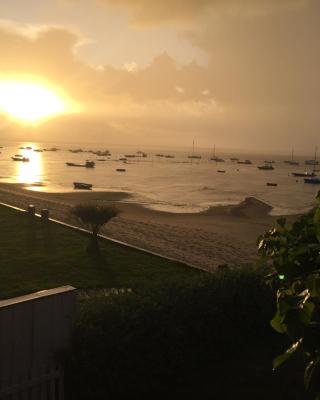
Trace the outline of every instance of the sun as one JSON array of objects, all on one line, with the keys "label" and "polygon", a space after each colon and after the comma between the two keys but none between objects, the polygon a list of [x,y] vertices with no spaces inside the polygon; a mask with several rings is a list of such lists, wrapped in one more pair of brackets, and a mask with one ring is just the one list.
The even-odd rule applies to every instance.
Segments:
[{"label": "sun", "polygon": [[0,80],[0,111],[1,111],[22,122],[29,123],[36,123],[55,115],[67,113],[71,111],[70,105],[65,98],[53,90],[43,84],[25,81],[13,80]]}]

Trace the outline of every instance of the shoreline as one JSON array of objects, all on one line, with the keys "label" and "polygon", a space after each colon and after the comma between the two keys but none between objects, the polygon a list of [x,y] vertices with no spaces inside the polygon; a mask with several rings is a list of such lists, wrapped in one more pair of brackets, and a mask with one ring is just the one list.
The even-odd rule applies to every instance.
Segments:
[{"label": "shoreline", "polygon": [[[267,231],[278,217],[268,215],[272,207],[254,197],[249,197],[237,205],[211,207],[207,210],[199,213],[175,213],[153,210],[135,202],[130,201],[132,194],[124,192],[64,192],[56,193],[27,190],[23,184],[0,183],[0,201],[15,206],[25,209],[31,203],[35,205],[36,209],[48,208],[52,218],[81,227],[83,227],[75,218],[70,215],[70,208],[79,203],[91,202],[115,206],[121,211],[120,216],[113,220],[100,232],[114,239],[192,264],[211,271],[220,265],[227,264],[247,264],[258,259],[256,243],[257,237]],[[289,220],[297,217],[289,216]]]}]

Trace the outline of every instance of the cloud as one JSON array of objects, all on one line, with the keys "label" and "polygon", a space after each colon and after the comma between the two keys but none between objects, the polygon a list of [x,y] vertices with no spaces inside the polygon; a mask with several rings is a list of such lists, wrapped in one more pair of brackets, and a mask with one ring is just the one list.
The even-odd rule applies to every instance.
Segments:
[{"label": "cloud", "polygon": [[[82,35],[61,26],[42,26],[23,25],[1,21],[0,26],[0,75],[32,75],[45,79],[62,88],[77,101],[83,104],[86,111],[80,116],[58,119],[47,123],[43,130],[54,137],[69,137],[70,141],[78,130],[77,140],[86,140],[89,131],[91,137],[100,140],[104,134],[118,143],[138,140],[178,145],[191,142],[193,136],[212,146],[213,139],[220,146],[255,146],[266,147],[299,143],[302,147],[316,140],[315,133],[320,129],[320,120],[318,109],[320,102],[320,82],[318,78],[320,67],[320,54],[318,50],[318,39],[320,35],[318,20],[320,5],[316,1],[306,2],[283,2],[287,6],[278,9],[273,1],[273,12],[212,13],[212,5],[223,8],[222,1],[186,2],[186,8],[179,15],[179,0],[173,0],[170,17],[158,12],[158,21],[164,21],[170,18],[192,19],[190,15],[197,15],[198,19],[188,31],[180,30],[193,45],[205,50],[209,57],[208,68],[193,62],[179,66],[171,55],[164,53],[156,56],[148,66],[140,67],[134,61],[118,69],[109,65],[90,66],[77,57],[77,47],[84,44]],[[116,2],[125,6],[135,15],[145,2],[132,0]],[[157,14],[157,7],[162,7],[166,4],[165,0],[147,12]],[[308,140],[302,139],[301,132],[306,132]]]},{"label": "cloud", "polygon": [[272,12],[275,10],[293,8],[304,6],[309,0],[240,0],[164,0],[160,1],[156,0],[99,0],[99,4],[103,4],[111,5],[125,9],[134,21],[144,25],[157,24],[178,21],[194,21],[196,18],[211,12],[238,14],[263,14]]}]

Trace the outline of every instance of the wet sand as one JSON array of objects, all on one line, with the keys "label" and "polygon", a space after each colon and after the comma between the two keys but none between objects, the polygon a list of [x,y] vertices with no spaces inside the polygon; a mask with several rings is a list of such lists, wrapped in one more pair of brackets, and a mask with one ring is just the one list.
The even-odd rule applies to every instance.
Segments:
[{"label": "wet sand", "polygon": [[70,208],[76,204],[92,202],[102,204],[116,206],[122,213],[105,226],[103,233],[115,239],[192,264],[208,270],[213,270],[218,266],[224,264],[245,264],[257,260],[256,240],[259,235],[267,231],[275,221],[276,217],[269,216],[270,206],[254,198],[248,198],[238,205],[213,207],[203,213],[189,214],[182,214],[154,211],[132,201],[130,194],[122,192],[85,192],[77,191],[69,193],[51,193],[26,190],[23,185],[0,183],[0,201],[17,207],[26,208],[30,204],[34,204],[38,211],[43,208],[49,208],[51,217],[66,222],[81,226],[77,220],[70,215]]}]

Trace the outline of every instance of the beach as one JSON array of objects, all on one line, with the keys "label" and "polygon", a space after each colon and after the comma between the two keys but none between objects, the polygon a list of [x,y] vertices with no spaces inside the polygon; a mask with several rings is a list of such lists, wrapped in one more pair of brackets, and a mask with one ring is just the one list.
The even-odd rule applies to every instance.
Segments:
[{"label": "beach", "polygon": [[0,183],[0,201],[18,207],[26,209],[29,204],[35,205],[37,212],[44,208],[48,208],[52,218],[79,226],[82,225],[70,213],[70,208],[76,204],[92,202],[94,203],[115,206],[121,211],[120,215],[105,226],[101,233],[114,239],[191,264],[209,271],[214,271],[217,267],[225,264],[238,265],[250,263],[258,259],[256,241],[258,236],[264,233],[274,224],[276,217],[268,215],[272,207],[253,197],[248,197],[238,205],[220,206],[212,207],[201,213],[173,213],[151,210],[133,201],[131,194],[124,192],[79,192],[81,191],[57,193],[39,192],[27,190],[25,185]]}]

